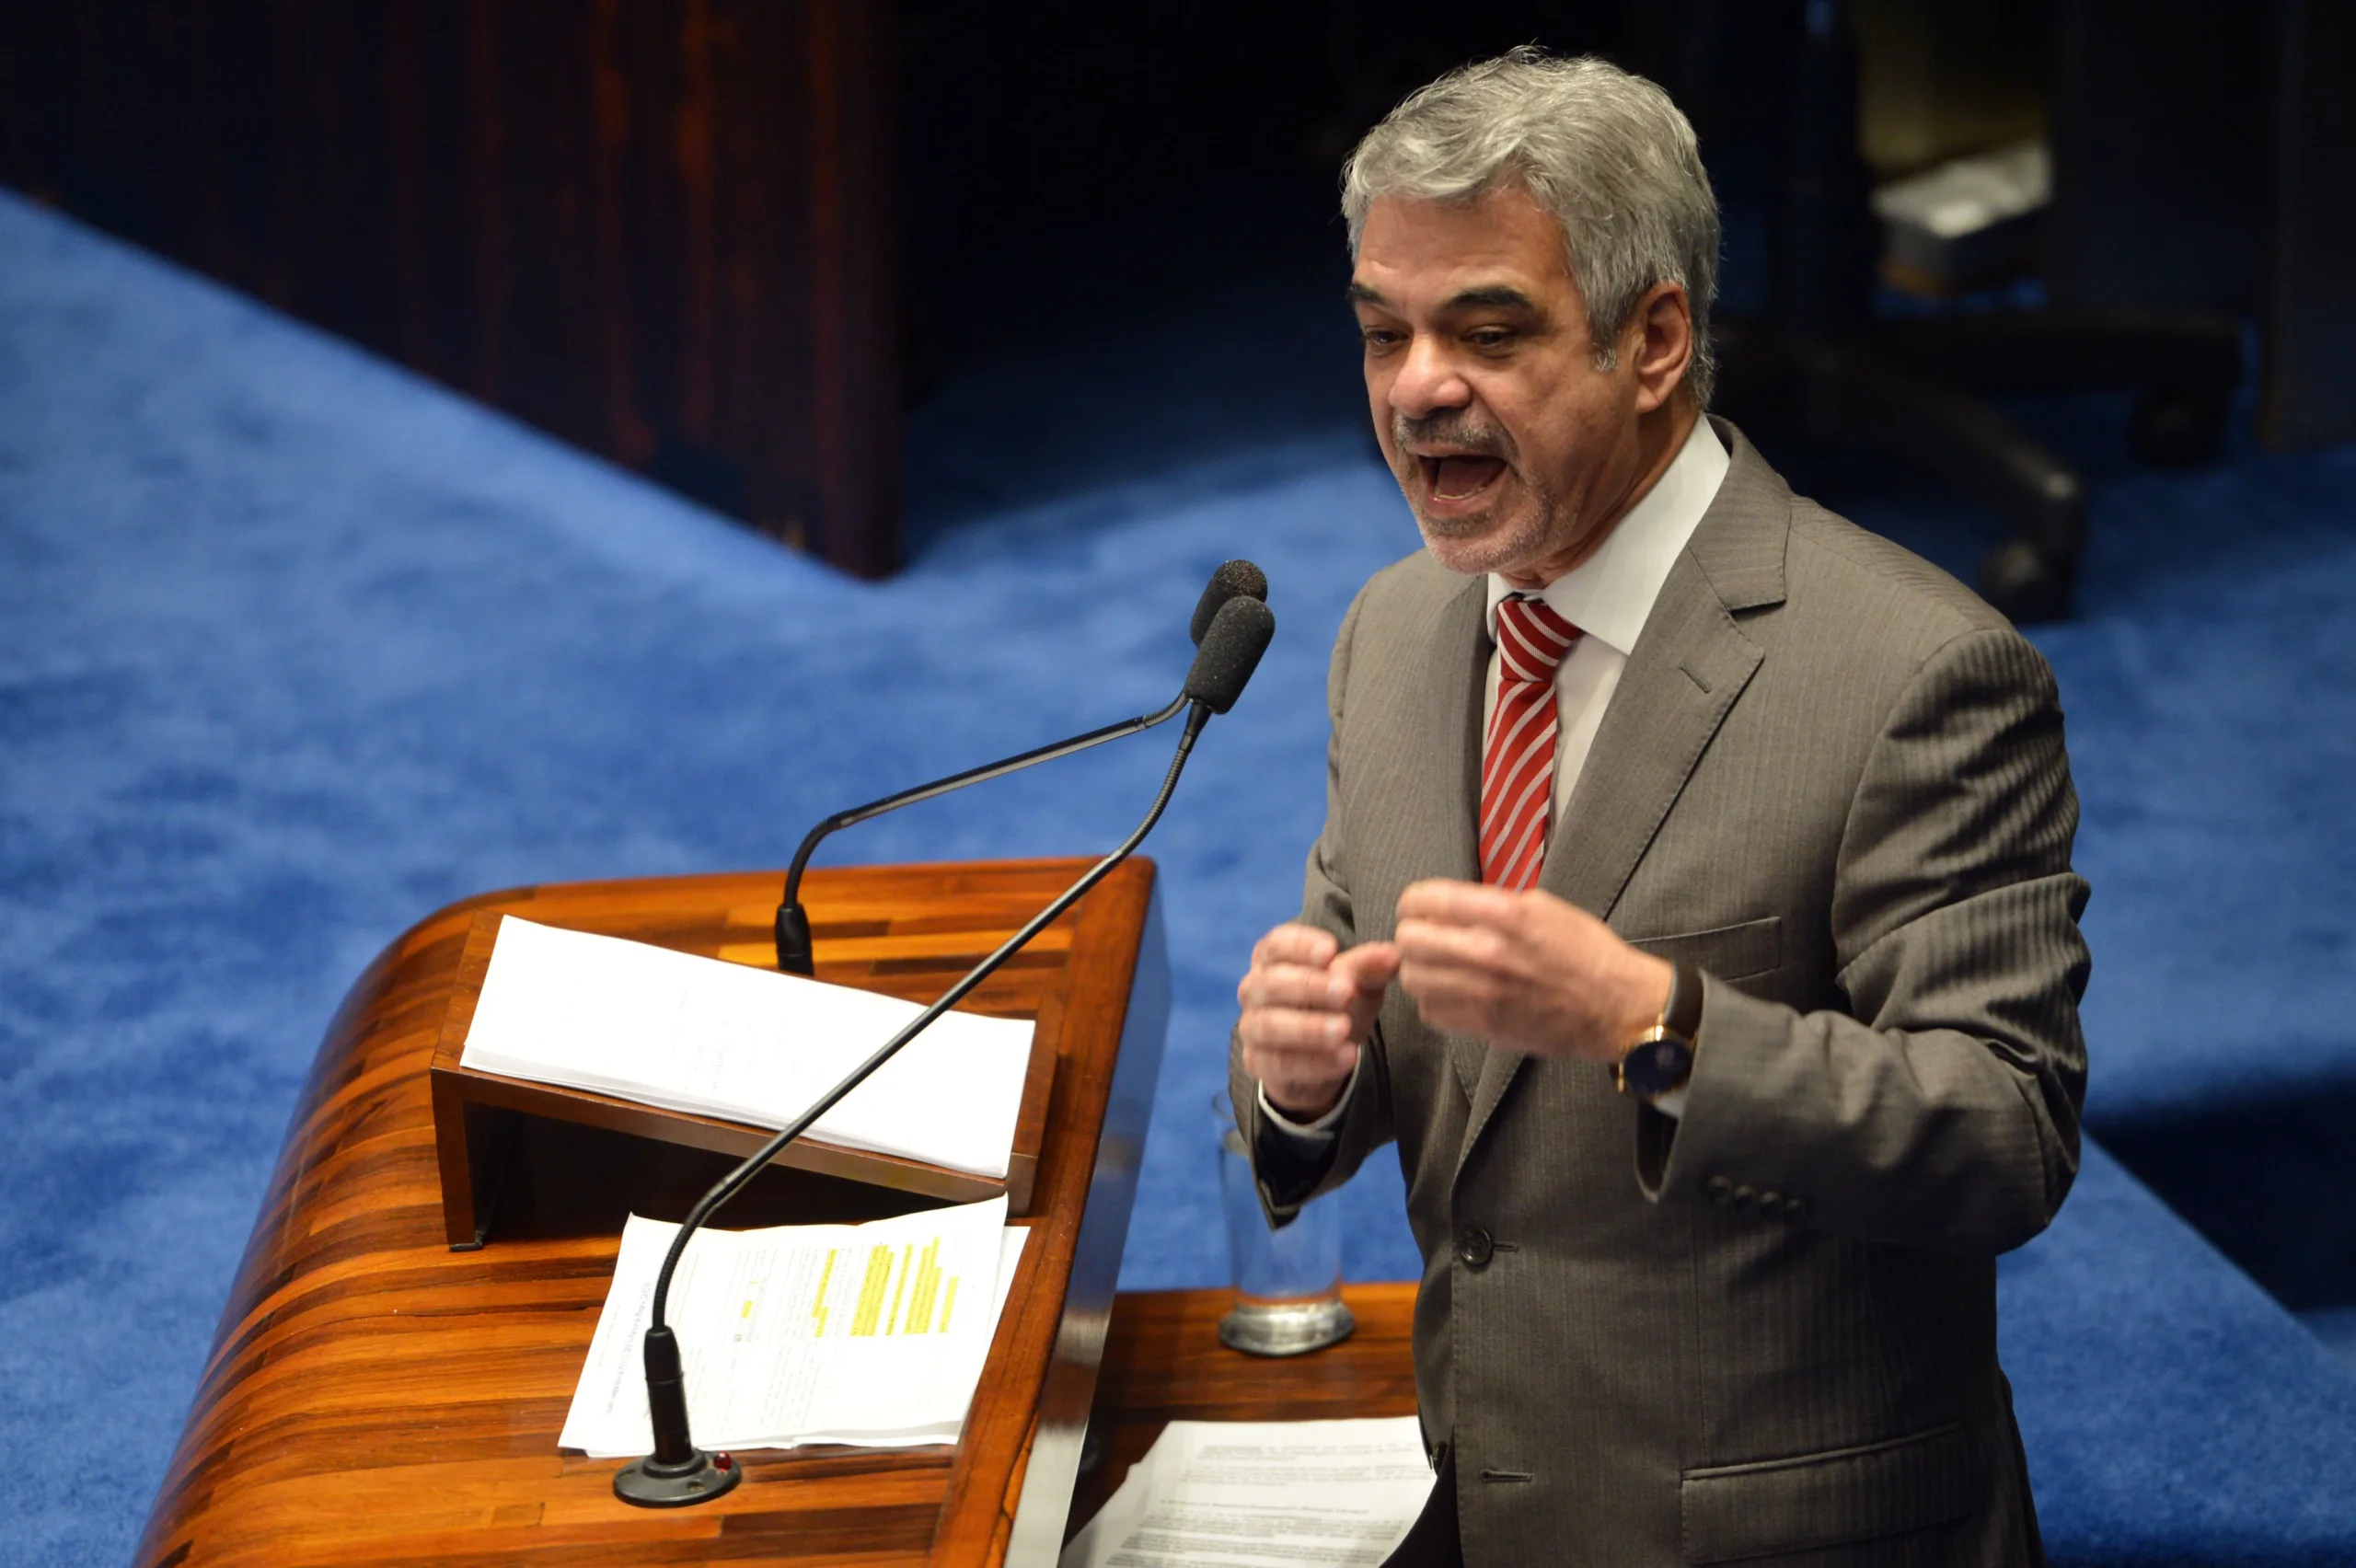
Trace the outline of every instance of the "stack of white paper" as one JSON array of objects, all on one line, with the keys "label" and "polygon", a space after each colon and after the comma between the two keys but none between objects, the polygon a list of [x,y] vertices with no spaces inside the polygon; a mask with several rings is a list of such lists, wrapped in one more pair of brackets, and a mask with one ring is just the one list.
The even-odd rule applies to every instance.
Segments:
[{"label": "stack of white paper", "polygon": [[[465,1066],[503,1076],[602,1092],[644,1103],[775,1128],[786,1125],[923,1009],[896,998],[621,940],[555,928],[509,916],[502,920],[462,1057]],[[953,1011],[940,1019],[811,1128],[811,1138],[849,1147],[898,1156],[994,1179],[1006,1177],[1032,1046],[1033,1023]]]},{"label": "stack of white paper", "polygon": [[[713,1450],[782,1448],[820,1442],[896,1447],[956,1442],[1030,1232],[1006,1226],[1005,1198],[853,1226],[784,1227],[741,1232],[701,1230],[687,1245],[665,1309],[683,1352],[691,1429],[698,1446]],[[600,1458],[645,1453],[652,1439],[641,1351],[656,1275],[677,1227],[632,1216],[627,1224],[611,1286],[559,1444]]]},{"label": "stack of white paper", "polygon": [[1059,1568],[1184,1568],[1195,1563],[1222,1568],[1297,1568],[1301,1562],[1380,1565],[1406,1534],[1429,1495],[1432,1481],[1415,1417],[1278,1423],[1172,1422],[1098,1514],[1063,1550]]}]

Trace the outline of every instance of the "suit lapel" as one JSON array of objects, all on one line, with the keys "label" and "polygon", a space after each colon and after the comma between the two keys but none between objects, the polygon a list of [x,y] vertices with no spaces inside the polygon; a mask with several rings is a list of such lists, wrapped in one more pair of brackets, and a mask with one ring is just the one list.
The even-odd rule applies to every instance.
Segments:
[{"label": "suit lapel", "polygon": [[[1478,820],[1483,750],[1483,707],[1490,643],[1486,622],[1486,578],[1475,577],[1446,605],[1434,647],[1442,651],[1434,667],[1442,689],[1435,694],[1440,718],[1432,733],[1462,737],[1455,755],[1461,760],[1449,774],[1443,814],[1449,836],[1437,862],[1440,874],[1461,880],[1479,881]],[[1451,1035],[1446,1038],[1451,1062],[1464,1093],[1472,1097],[1488,1051],[1479,1041]]]},{"label": "suit lapel", "polygon": [[[1538,886],[1606,920],[1698,762],[1761,662],[1761,651],[1738,628],[1732,613],[1782,602],[1791,492],[1731,425],[1716,422],[1733,458],[1727,478],[1661,590],[1623,674],[1550,847]],[[1473,1046],[1478,1067],[1459,1170],[1527,1059],[1519,1052]]]}]

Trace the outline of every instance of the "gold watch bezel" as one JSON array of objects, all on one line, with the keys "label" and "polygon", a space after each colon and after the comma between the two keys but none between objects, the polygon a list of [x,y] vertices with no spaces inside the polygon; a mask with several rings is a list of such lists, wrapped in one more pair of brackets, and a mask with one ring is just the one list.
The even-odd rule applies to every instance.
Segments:
[{"label": "gold watch bezel", "polygon": [[1616,1091],[1623,1094],[1639,1093],[1629,1087],[1624,1072],[1625,1061],[1638,1050],[1664,1040],[1675,1040],[1684,1046],[1690,1056],[1686,1074],[1678,1083],[1651,1095],[1648,1099],[1657,1099],[1661,1094],[1673,1093],[1690,1082],[1692,1074],[1691,1059],[1694,1052],[1694,1043],[1692,1038],[1668,1025],[1665,1019],[1641,1033],[1625,1046],[1611,1066]]}]

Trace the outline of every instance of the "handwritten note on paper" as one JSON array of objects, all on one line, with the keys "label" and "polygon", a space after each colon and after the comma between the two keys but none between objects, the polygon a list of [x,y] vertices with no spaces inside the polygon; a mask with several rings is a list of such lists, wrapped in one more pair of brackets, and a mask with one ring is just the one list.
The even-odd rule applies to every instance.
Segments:
[{"label": "handwritten note on paper", "polygon": [[[509,916],[502,920],[461,1060],[470,1068],[773,1128],[789,1123],[923,1009],[896,998],[614,938],[560,929]],[[1033,1023],[953,1011],[943,1016],[811,1128],[811,1137],[840,1146],[907,1158],[991,1179],[1006,1177],[1032,1046]]]},{"label": "handwritten note on paper", "polygon": [[[738,1232],[702,1230],[690,1241],[673,1283],[666,1316],[683,1348],[691,1423],[699,1446],[723,1449],[789,1447],[818,1442],[895,1447],[956,1441],[1030,1231],[1006,1226],[1004,1198],[852,1226],[783,1227]],[[625,1229],[615,1274],[559,1445],[599,1458],[642,1453],[651,1439],[641,1350],[656,1274],[677,1228],[633,1215]]]}]

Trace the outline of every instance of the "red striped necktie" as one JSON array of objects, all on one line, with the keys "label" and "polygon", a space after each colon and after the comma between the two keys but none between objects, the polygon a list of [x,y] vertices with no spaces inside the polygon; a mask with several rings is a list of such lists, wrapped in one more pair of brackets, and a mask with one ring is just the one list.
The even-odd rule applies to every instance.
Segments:
[{"label": "red striped necktie", "polygon": [[1553,778],[1558,723],[1554,678],[1557,666],[1581,635],[1580,630],[1540,600],[1509,595],[1496,605],[1499,686],[1484,746],[1480,818],[1480,853],[1483,882],[1516,891],[1534,885],[1542,867],[1552,816]]}]

